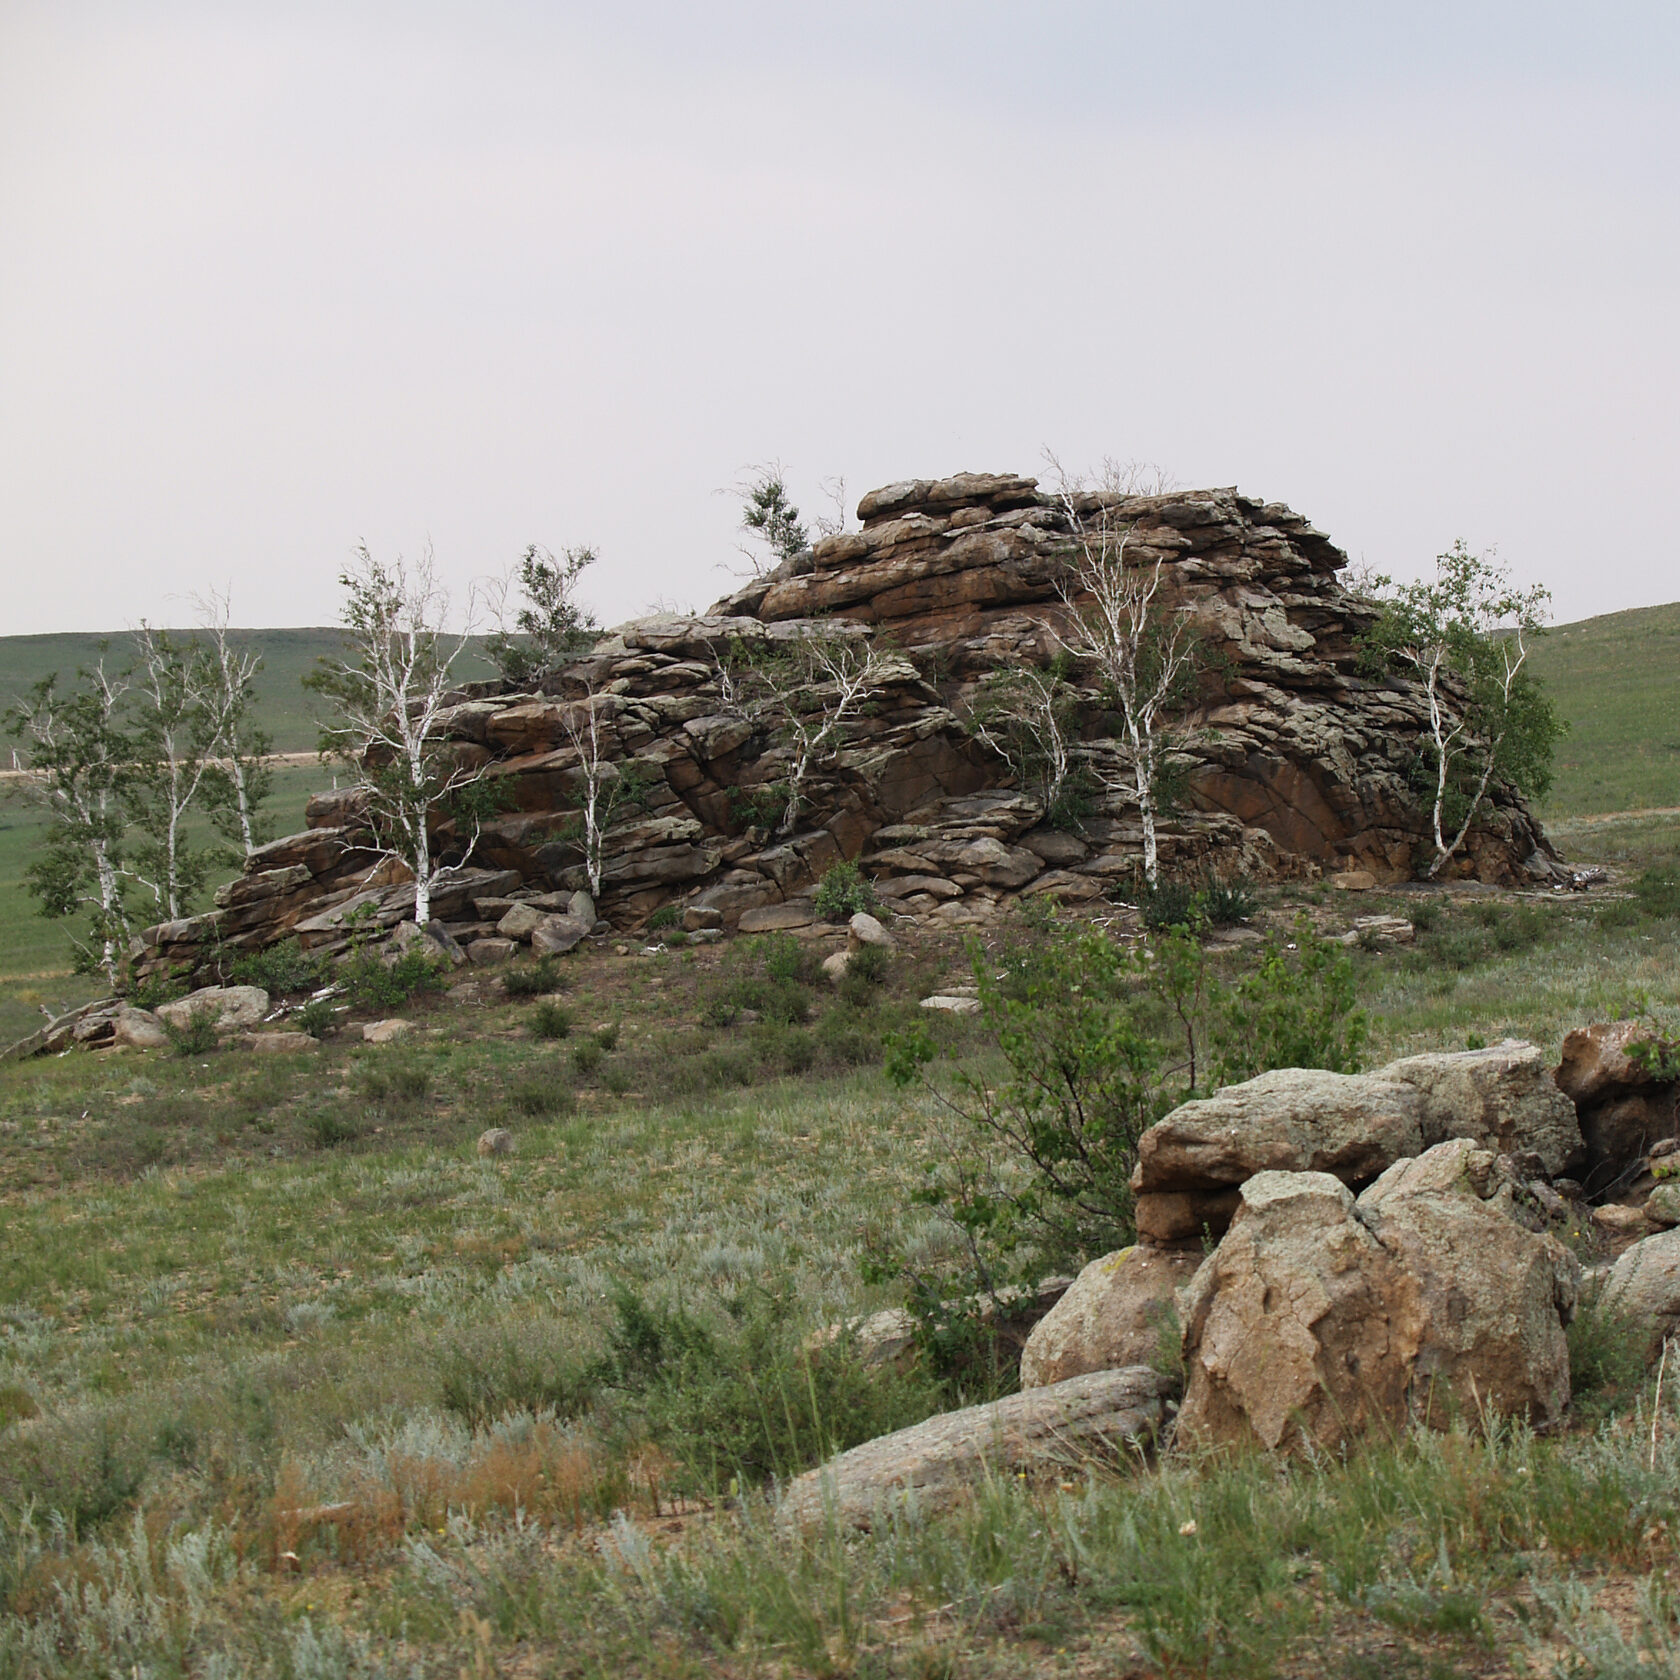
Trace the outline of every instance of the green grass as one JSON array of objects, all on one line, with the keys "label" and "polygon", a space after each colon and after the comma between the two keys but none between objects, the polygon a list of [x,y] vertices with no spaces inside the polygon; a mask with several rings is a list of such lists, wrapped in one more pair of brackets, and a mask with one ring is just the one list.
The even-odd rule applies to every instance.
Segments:
[{"label": "green grass", "polygon": [[1571,729],[1557,749],[1555,786],[1542,812],[1546,818],[1680,806],[1680,602],[1596,617],[1550,630],[1536,645],[1532,661]]},{"label": "green grass", "polygon": [[[1495,1653],[1526,1652],[1533,1670],[1617,1673],[1641,1638],[1667,1659],[1674,1626],[1661,1602],[1641,1612],[1640,1582],[1680,1566],[1680,1422],[1668,1411],[1651,1440],[1649,1384],[1619,1381],[1602,1427],[1542,1443],[1521,1435],[1406,1439],[1281,1478],[1267,1463],[1179,1461],[1148,1475],[1095,1459],[1049,1486],[983,1486],[970,1508],[856,1538],[785,1535],[751,1497],[753,1468],[807,1462],[816,1442],[912,1415],[936,1398],[883,1372],[867,1390],[804,1375],[796,1345],[808,1329],[888,1302],[859,1269],[866,1238],[884,1234],[932,1266],[959,1257],[953,1234],[913,1198],[942,1139],[934,1108],[889,1090],[867,1055],[955,952],[906,952],[884,996],[859,1009],[813,989],[809,1024],[709,1022],[715,1000],[777,951],[718,948],[562,960],[573,1037],[556,1043],[532,1031],[538,999],[414,1003],[410,1039],[378,1050],[344,1035],[297,1056],[79,1054],[0,1069],[0,1675],[127,1673],[1015,1675],[1083,1672],[1359,1676],[1481,1673]],[[1445,890],[1417,950],[1355,953],[1379,1057],[1514,1031],[1554,1048],[1565,1027],[1629,1006],[1680,1022],[1680,919],[1604,893],[1539,899]],[[1636,818],[1567,828],[1569,845],[1630,872],[1680,858],[1680,820]],[[1305,895],[1325,925],[1426,895]],[[516,1153],[480,1160],[473,1142],[491,1124],[515,1133]],[[579,1041],[601,1050],[599,1068],[573,1068]],[[1295,904],[1269,890],[1261,915],[1289,915]]]}]

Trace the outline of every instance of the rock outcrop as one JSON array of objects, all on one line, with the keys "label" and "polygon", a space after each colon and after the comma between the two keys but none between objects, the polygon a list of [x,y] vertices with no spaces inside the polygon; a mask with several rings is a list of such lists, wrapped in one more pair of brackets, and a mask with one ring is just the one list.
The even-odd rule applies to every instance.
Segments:
[{"label": "rock outcrop", "polygon": [[[1076,833],[1047,826],[1044,805],[963,724],[989,671],[1050,660],[1071,536],[1063,510],[1028,477],[968,474],[893,485],[862,498],[859,531],[827,537],[700,617],[661,616],[622,626],[531,693],[490,682],[462,687],[438,722],[450,752],[496,781],[504,808],[433,902],[457,943],[536,937],[531,912],[557,914],[584,880],[570,827],[580,765],[563,727],[569,710],[591,706],[609,759],[636,766],[646,797],[608,836],[601,913],[631,924],[674,899],[734,926],[744,913],[793,899],[838,859],[858,859],[897,913],[965,924],[1021,893],[1081,902],[1138,873],[1139,815],[1122,794],[1101,795]],[[1189,613],[1206,655],[1184,719],[1182,814],[1162,824],[1161,854],[1168,871],[1208,866],[1261,879],[1335,872],[1387,879],[1409,876],[1424,824],[1406,777],[1426,715],[1416,687],[1363,671],[1356,642],[1375,611],[1336,580],[1347,557],[1298,514],[1227,489],[1114,499],[1110,511],[1132,524],[1131,555],[1163,566],[1163,599]],[[341,950],[355,925],[388,930],[410,911],[401,868],[374,850],[354,794],[312,799],[307,830],[260,850],[207,914],[149,929],[135,959],[141,973],[265,945],[292,932],[311,949]],[[791,645],[815,634],[866,639],[887,656],[873,699],[816,767],[795,833],[771,833],[764,816],[790,756],[765,718],[740,705],[721,667],[733,644]],[[1456,869],[1499,883],[1550,877],[1556,860],[1524,804],[1498,788]],[[1076,705],[1081,759],[1098,769],[1124,758],[1113,715],[1090,679]],[[435,837],[441,856],[460,854],[466,839],[441,821]]]},{"label": "rock outcrop", "polygon": [[1177,1108],[1142,1134],[1133,1182],[1139,1230],[1150,1241],[1163,1245],[1222,1234],[1238,1208],[1237,1189],[1256,1174],[1274,1171],[1329,1174],[1357,1190],[1396,1163],[1451,1138],[1464,1138],[1526,1164],[1535,1176],[1555,1177],[1579,1159],[1583,1149],[1573,1106],[1554,1083],[1537,1047],[1508,1040],[1485,1050],[1413,1056],[1358,1076],[1306,1069],[1277,1070]]},{"label": "rock outcrop", "polygon": [[1357,1202],[1341,1180],[1322,1172],[1262,1172],[1244,1184],[1229,1232],[1180,1295],[1188,1386],[1178,1422],[1181,1440],[1251,1444],[1284,1451],[1333,1449],[1371,1429],[1478,1418],[1486,1408],[1545,1427],[1560,1420],[1569,1402],[1569,1369],[1564,1327],[1576,1307],[1579,1263],[1556,1239],[1524,1229],[1495,1198],[1483,1200],[1476,1186],[1497,1183],[1493,1154],[1463,1139],[1437,1147],[1373,1185]]}]

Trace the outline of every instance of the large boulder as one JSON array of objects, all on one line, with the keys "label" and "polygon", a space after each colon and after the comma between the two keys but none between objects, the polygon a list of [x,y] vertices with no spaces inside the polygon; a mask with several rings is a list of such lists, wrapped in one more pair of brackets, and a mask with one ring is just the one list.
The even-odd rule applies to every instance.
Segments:
[{"label": "large boulder", "polygon": [[1479,1417],[1486,1410],[1524,1417],[1537,1427],[1555,1423],[1568,1407],[1569,1377],[1564,1327],[1575,1306],[1579,1264],[1555,1239],[1526,1230],[1476,1188],[1498,1183],[1491,1153],[1454,1141],[1386,1176],[1359,1201],[1332,1174],[1264,1172],[1245,1183],[1229,1233],[1180,1295],[1188,1384],[1179,1426],[1186,1439],[1309,1451],[1333,1449],[1368,1430]]},{"label": "large boulder", "polygon": [[868,1527],[887,1511],[908,1505],[925,1514],[950,1507],[987,1474],[1023,1472],[1060,1463],[1077,1463],[1099,1445],[1122,1450],[1150,1439],[1161,1423],[1171,1384],[1147,1365],[1089,1374],[942,1415],[859,1446],[791,1482],[782,1504],[783,1515],[804,1527],[834,1522],[843,1527]]},{"label": "large boulder", "polygon": [[1618,1179],[1657,1141],[1680,1134],[1680,1082],[1658,1079],[1650,1067],[1629,1053],[1654,1037],[1648,1024],[1638,1021],[1592,1024],[1566,1034],[1554,1082],[1576,1109],[1586,1155],[1585,1176],[1589,1189],[1598,1189]]},{"label": "large boulder", "polygon": [[268,1012],[270,999],[267,990],[253,986],[211,986],[196,990],[184,998],[160,1005],[154,1013],[159,1019],[179,1029],[187,1027],[193,1018],[203,1013],[213,1014],[218,1032],[257,1026]]},{"label": "large boulder", "polygon": [[1419,1154],[1423,1147],[1424,1100],[1413,1085],[1376,1075],[1347,1075],[1314,1069],[1287,1069],[1268,1072],[1206,1098],[1183,1104],[1142,1133],[1134,1187],[1143,1192],[1221,1189],[1237,1185],[1262,1172],[1329,1173],[1350,1184],[1372,1180],[1396,1159]]},{"label": "large boulder", "polygon": [[1134,1177],[1140,1230],[1160,1244],[1223,1232],[1232,1217],[1234,1189],[1261,1171],[1326,1172],[1358,1190],[1391,1166],[1448,1139],[1465,1138],[1496,1152],[1536,1159],[1545,1175],[1557,1175],[1581,1158],[1582,1147],[1573,1107],[1555,1085],[1536,1047],[1508,1040],[1492,1049],[1413,1056],[1357,1076],[1304,1068],[1276,1070],[1178,1107],[1142,1134]]},{"label": "large boulder", "polygon": [[1644,1238],[1626,1249],[1614,1263],[1604,1295],[1605,1304],[1631,1319],[1644,1340],[1648,1354],[1654,1355],[1664,1339],[1680,1328],[1680,1228],[1672,1228]]},{"label": "large boulder", "polygon": [[1164,1343],[1177,1351],[1176,1292],[1195,1274],[1202,1257],[1197,1251],[1160,1249],[1140,1243],[1089,1262],[1057,1304],[1034,1328],[1022,1351],[1020,1373],[1023,1389],[1044,1387],[1090,1372],[1157,1363]]},{"label": "large boulder", "polygon": [[1451,1138],[1470,1138],[1492,1150],[1513,1156],[1537,1154],[1547,1176],[1559,1176],[1581,1160],[1582,1139],[1573,1104],[1557,1085],[1539,1048],[1519,1040],[1507,1040],[1480,1050],[1416,1055],[1386,1065],[1376,1076],[1411,1084],[1424,1097],[1423,1140],[1428,1147]]}]

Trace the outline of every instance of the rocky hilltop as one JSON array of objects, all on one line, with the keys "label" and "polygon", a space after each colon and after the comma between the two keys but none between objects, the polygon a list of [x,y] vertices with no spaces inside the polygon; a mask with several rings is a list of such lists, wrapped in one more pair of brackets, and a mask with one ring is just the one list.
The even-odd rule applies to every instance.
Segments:
[{"label": "rocky hilltop", "polygon": [[[599,910],[623,926],[679,901],[699,926],[734,926],[743,914],[798,900],[834,861],[857,859],[897,911],[961,923],[984,919],[1017,894],[1085,901],[1137,876],[1141,835],[1137,812],[1121,795],[1101,794],[1074,828],[1047,826],[1043,805],[964,724],[986,673],[1015,664],[1050,662],[1071,535],[1065,511],[1026,476],[966,474],[890,485],[858,503],[861,530],[828,537],[697,617],[659,616],[620,626],[532,693],[490,683],[463,687],[439,724],[453,754],[501,782],[502,810],[434,900],[435,914],[461,943],[493,936],[515,901],[557,911],[583,882],[573,820],[579,770],[563,717],[591,691],[611,759],[637,766],[646,788],[637,811],[609,833]],[[1196,690],[1182,718],[1180,800],[1160,832],[1164,868],[1266,879],[1359,869],[1385,880],[1410,876],[1425,822],[1409,782],[1425,721],[1414,686],[1361,673],[1356,642],[1375,609],[1338,582],[1346,554],[1289,508],[1224,489],[1086,500],[1132,525],[1131,554],[1164,563],[1164,594],[1191,614],[1202,648]],[[261,849],[207,914],[148,930],[136,955],[141,972],[169,963],[202,967],[215,947],[256,948],[294,931],[307,946],[342,946],[349,914],[389,928],[413,912],[401,868],[373,852],[353,794],[319,795],[308,804],[308,830]],[[813,773],[796,833],[772,833],[761,794],[785,778],[789,751],[769,722],[735,701],[720,661],[737,643],[790,643],[815,634],[864,638],[890,655],[872,700]],[[1457,867],[1481,880],[1508,884],[1551,878],[1556,857],[1520,797],[1499,789]],[[1118,757],[1118,719],[1090,685],[1081,690],[1076,733],[1089,760]],[[445,823],[437,837],[445,858],[465,844]]]}]

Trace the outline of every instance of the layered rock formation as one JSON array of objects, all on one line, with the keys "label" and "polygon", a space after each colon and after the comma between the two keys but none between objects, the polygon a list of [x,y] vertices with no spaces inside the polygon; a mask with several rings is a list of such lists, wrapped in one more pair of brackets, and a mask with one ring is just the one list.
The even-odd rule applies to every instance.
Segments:
[{"label": "layered rock formation", "polygon": [[[658,617],[622,626],[532,694],[489,683],[462,688],[440,724],[452,753],[495,779],[505,807],[433,906],[459,939],[489,934],[514,900],[583,886],[577,843],[567,837],[579,781],[578,754],[567,744],[564,717],[589,692],[609,758],[635,768],[646,789],[639,809],[609,833],[601,912],[623,925],[678,897],[731,927],[743,912],[797,896],[838,859],[859,859],[897,910],[961,923],[983,918],[1018,893],[1082,901],[1137,876],[1139,816],[1122,793],[1103,794],[1075,832],[1047,826],[1043,804],[963,723],[988,671],[1051,659],[1071,536],[1064,512],[1027,477],[968,474],[891,486],[862,498],[859,531],[827,538],[700,617]],[[1361,868],[1384,880],[1409,876],[1424,824],[1409,785],[1426,714],[1413,686],[1362,674],[1355,642],[1374,610],[1336,581],[1347,557],[1296,513],[1225,490],[1110,499],[1108,512],[1132,524],[1131,555],[1163,564],[1163,599],[1191,614],[1201,645],[1199,686],[1181,722],[1182,803],[1162,829],[1163,866],[1271,878]],[[259,851],[209,914],[148,931],[138,966],[205,965],[213,948],[254,948],[295,931],[307,946],[342,946],[347,916],[388,928],[410,911],[400,868],[371,852],[353,795],[312,800],[306,832]],[[760,795],[786,778],[790,750],[770,719],[735,699],[720,662],[736,643],[792,644],[816,634],[859,638],[890,654],[870,703],[814,768],[796,833],[770,833]],[[1498,790],[1458,867],[1487,881],[1549,878],[1556,859],[1520,798]],[[1123,761],[1117,720],[1089,680],[1078,701],[1079,754],[1094,768]],[[464,843],[444,822],[435,837],[445,857]]]}]

